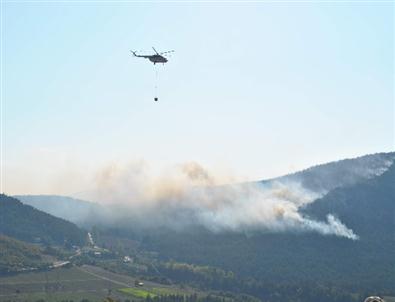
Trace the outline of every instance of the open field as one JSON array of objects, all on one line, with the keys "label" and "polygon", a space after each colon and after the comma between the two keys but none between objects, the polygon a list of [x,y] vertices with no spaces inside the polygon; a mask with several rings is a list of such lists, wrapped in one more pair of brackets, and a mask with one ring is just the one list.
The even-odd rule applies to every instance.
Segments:
[{"label": "open field", "polygon": [[151,297],[159,295],[179,294],[190,295],[197,291],[190,288],[182,288],[175,286],[169,286],[147,281],[144,281],[144,286],[139,288],[134,287],[134,283],[136,279],[131,277],[110,272],[98,267],[90,266],[82,266],[81,270],[90,274],[95,277],[101,278],[103,280],[110,280],[117,285],[122,286],[124,288],[119,288],[118,292],[134,298],[145,298],[149,294]]},{"label": "open field", "polygon": [[124,293],[131,296],[139,298],[146,298],[148,295],[152,297],[156,296],[156,295],[149,291],[143,289],[135,288],[123,288],[118,290],[119,292]]},{"label": "open field", "polygon": [[153,296],[161,294],[191,294],[194,292],[189,289],[182,289],[172,286],[166,286],[151,282],[145,282],[143,287],[135,288],[134,283],[136,279],[131,277],[110,272],[98,267],[85,265],[81,267],[62,268],[44,272],[33,272],[20,274],[12,276],[0,277],[0,301],[19,301],[34,302],[40,299],[48,301],[55,301],[70,300],[79,301],[85,298],[91,301],[102,301],[108,296],[118,299],[143,298],[149,294]]},{"label": "open field", "polygon": [[60,301],[64,299],[71,299],[78,301],[83,298],[87,298],[93,301],[101,301],[108,293],[108,289],[113,289],[115,285],[110,282],[91,275],[82,271],[78,268],[60,269],[44,272],[34,272],[5,277],[0,277],[0,301],[34,301],[41,299],[56,301]]}]

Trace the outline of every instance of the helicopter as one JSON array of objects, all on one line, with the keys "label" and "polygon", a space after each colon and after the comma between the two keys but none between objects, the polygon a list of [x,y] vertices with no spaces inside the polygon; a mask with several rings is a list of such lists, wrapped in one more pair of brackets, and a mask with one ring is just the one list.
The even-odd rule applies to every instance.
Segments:
[{"label": "helicopter", "polygon": [[139,57],[148,59],[155,64],[158,63],[164,63],[168,62],[168,59],[162,55],[169,53],[174,52],[174,50],[158,53],[154,47],[151,48],[154,50],[155,54],[151,55],[138,55],[136,51],[132,51],[131,49],[132,54],[136,57]]}]

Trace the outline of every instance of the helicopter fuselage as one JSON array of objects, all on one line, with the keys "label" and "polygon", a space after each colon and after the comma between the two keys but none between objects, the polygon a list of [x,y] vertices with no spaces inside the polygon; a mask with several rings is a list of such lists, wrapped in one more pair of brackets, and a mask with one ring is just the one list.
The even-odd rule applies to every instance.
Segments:
[{"label": "helicopter fuselage", "polygon": [[158,63],[166,63],[168,60],[164,57],[160,55],[151,55],[153,56],[148,56],[148,59],[155,64]]}]

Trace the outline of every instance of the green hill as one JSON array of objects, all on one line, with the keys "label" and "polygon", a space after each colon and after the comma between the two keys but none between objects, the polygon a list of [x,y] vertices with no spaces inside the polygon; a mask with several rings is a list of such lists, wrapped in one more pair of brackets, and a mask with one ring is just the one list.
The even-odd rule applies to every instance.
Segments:
[{"label": "green hill", "polygon": [[30,268],[35,268],[46,265],[45,261],[43,260],[41,250],[37,247],[33,245],[22,242],[0,234],[0,274],[11,272],[27,270]]},{"label": "green hill", "polygon": [[352,229],[359,235],[362,242],[380,242],[383,248],[386,244],[395,240],[395,180],[395,163],[388,170],[381,175],[373,179],[350,186],[332,191],[322,198],[307,206],[304,211],[311,216],[318,219],[322,219],[329,213],[334,213]]},{"label": "green hill", "polygon": [[84,245],[86,241],[86,232],[72,223],[43,212],[36,209],[31,206],[23,204],[18,199],[1,194],[0,197],[0,233],[23,241],[32,242],[38,242],[46,244],[55,244],[62,245],[66,243],[73,245]]}]

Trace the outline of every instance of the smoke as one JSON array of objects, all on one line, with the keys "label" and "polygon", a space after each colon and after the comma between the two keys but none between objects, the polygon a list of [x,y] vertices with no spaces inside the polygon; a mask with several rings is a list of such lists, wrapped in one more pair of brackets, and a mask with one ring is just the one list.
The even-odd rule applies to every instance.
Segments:
[{"label": "smoke", "polygon": [[144,161],[140,161],[126,165],[111,164],[97,173],[95,180],[97,186],[91,198],[105,204],[111,204],[106,213],[108,221],[116,221],[124,223],[133,223],[143,227],[168,227],[180,230],[195,226],[202,226],[213,232],[254,232],[258,231],[285,232],[317,232],[323,235],[333,235],[348,238],[354,240],[358,239],[357,235],[331,214],[327,216],[327,221],[319,221],[311,219],[300,212],[300,208],[314,201],[323,195],[306,189],[299,183],[295,181],[273,181],[266,183],[251,183],[224,185],[219,185],[233,178],[226,176],[220,177],[211,173],[196,162],[189,162],[165,169],[162,173],[156,174],[152,172],[148,163]]}]

